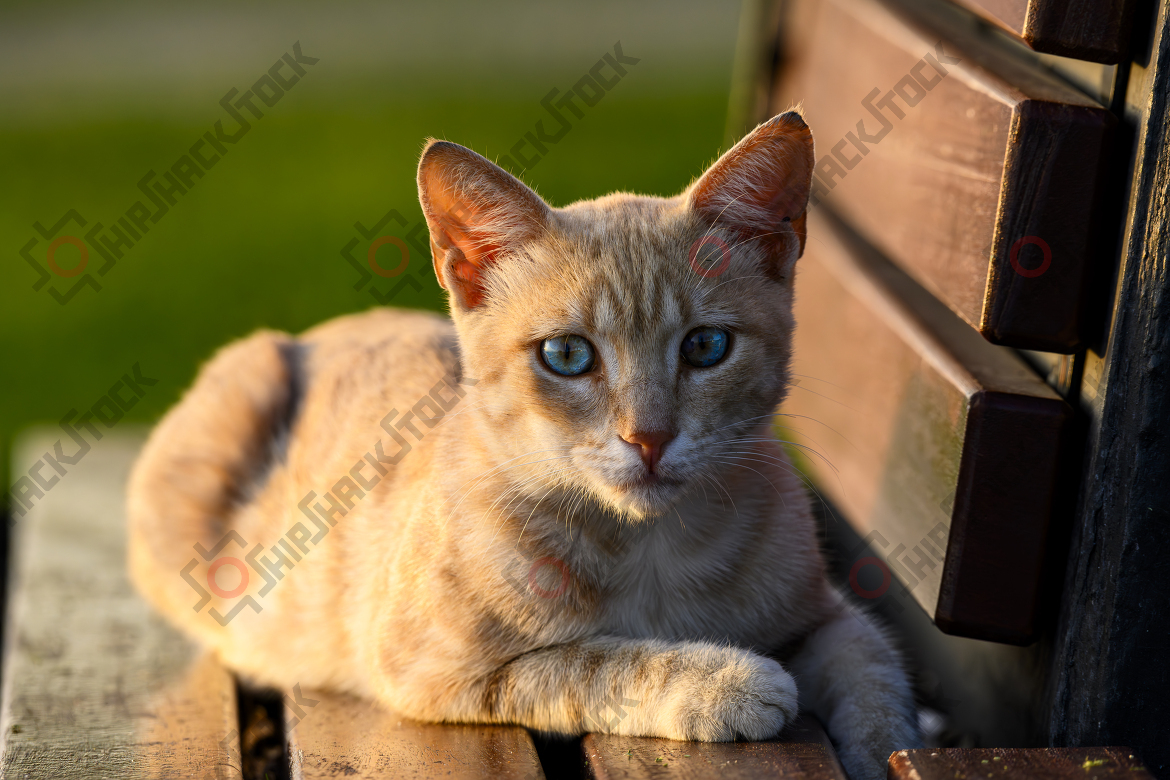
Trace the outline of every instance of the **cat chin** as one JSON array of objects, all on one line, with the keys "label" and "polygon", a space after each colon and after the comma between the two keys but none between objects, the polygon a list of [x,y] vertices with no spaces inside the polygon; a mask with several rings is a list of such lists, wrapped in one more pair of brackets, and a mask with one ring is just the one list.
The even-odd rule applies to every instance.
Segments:
[{"label": "cat chin", "polygon": [[649,483],[639,483],[627,486],[608,488],[605,502],[625,518],[638,521],[656,518],[666,514],[673,509],[683,492],[682,485],[663,481],[657,481]]}]

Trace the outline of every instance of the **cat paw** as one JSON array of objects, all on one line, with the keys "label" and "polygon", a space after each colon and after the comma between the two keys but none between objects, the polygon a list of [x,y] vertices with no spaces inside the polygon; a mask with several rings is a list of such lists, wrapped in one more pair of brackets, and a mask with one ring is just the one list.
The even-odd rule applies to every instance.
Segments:
[{"label": "cat paw", "polygon": [[889,755],[898,750],[922,748],[922,740],[913,715],[906,712],[899,712],[898,708],[882,709],[875,707],[872,711],[852,718],[853,722],[843,729],[838,723],[843,718],[835,717],[829,721],[829,732],[835,736],[839,735],[838,757],[851,780],[886,780]]},{"label": "cat paw", "polygon": [[761,740],[774,736],[798,714],[797,688],[793,678],[775,661],[744,650],[705,648],[682,675],[667,689],[663,711],[666,719],[664,736],[675,739],[706,741],[731,741],[736,739]]}]

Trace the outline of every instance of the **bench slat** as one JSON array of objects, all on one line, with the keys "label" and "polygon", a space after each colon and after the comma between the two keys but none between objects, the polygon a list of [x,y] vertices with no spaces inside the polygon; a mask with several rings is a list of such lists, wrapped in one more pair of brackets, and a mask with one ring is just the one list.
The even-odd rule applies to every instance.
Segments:
[{"label": "bench slat", "polygon": [[[857,550],[847,562],[853,592],[866,599],[902,597],[904,591],[888,588],[897,577],[943,631],[997,642],[1029,643],[1035,633],[1049,522],[1056,493],[1062,438],[1072,411],[1012,350],[988,344],[905,274],[819,211],[809,219],[809,241],[797,272],[793,371],[798,382],[783,405],[782,435],[807,447],[796,457],[883,561]],[[880,570],[881,582],[867,580]]]},{"label": "bench slat", "polygon": [[395,778],[436,778],[478,780],[489,777],[504,780],[538,780],[544,777],[534,745],[528,733],[521,727],[431,724],[415,722],[359,698],[313,690],[293,691],[285,698],[291,774],[294,780],[313,780],[342,777],[357,780],[376,780]]},{"label": "bench slat", "polygon": [[[235,687],[229,672],[162,621],[132,588],[125,570],[125,530],[123,490],[130,465],[142,439],[108,432],[76,466],[66,466],[67,472],[13,529],[13,578],[0,719],[0,773],[3,777],[78,779],[193,778],[197,780],[233,780],[240,778]],[[16,467],[36,462],[57,441],[58,433],[27,438],[14,454]]]},{"label": "bench slat", "polygon": [[732,780],[768,777],[789,777],[801,780],[847,780],[827,737],[819,722],[812,715],[803,715],[774,740],[759,742],[702,743],[590,733],[584,740],[586,759],[595,780],[637,780],[668,775],[673,778],[703,780],[716,777]]},{"label": "bench slat", "polygon": [[1152,780],[1152,776],[1144,766],[1133,749],[1122,747],[1088,747],[1080,748],[990,749],[925,749],[896,751],[890,758],[888,780],[1037,780]]},{"label": "bench slat", "polygon": [[1107,110],[1051,75],[1013,59],[949,16],[930,19],[947,30],[932,33],[876,0],[795,0],[771,107],[774,114],[799,101],[816,138],[818,159],[814,203],[827,203],[994,344],[1071,354],[1081,342],[1081,321],[1092,256],[1090,245],[1103,173],[1098,167],[1114,120]]},{"label": "bench slat", "polygon": [[1036,51],[1104,63],[1118,63],[1126,49],[1134,3],[1130,0],[958,0],[984,18],[1005,30]]}]

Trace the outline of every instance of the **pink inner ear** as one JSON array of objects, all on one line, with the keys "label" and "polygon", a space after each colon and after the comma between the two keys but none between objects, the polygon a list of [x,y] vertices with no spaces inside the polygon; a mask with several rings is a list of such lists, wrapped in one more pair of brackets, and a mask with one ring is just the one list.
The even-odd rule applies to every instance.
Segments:
[{"label": "pink inner ear", "polygon": [[462,305],[472,309],[483,300],[482,271],[510,247],[531,239],[541,231],[548,217],[548,206],[520,181],[471,150],[448,142],[431,141],[423,153],[419,170],[420,198],[437,251],[434,258],[436,273],[441,284],[456,293]]},{"label": "pink inner ear", "polygon": [[688,194],[690,205],[709,222],[752,235],[762,235],[778,231],[785,218],[795,222],[804,213],[810,192],[814,159],[811,130],[795,112],[787,112],[761,125],[720,158],[692,187]]}]

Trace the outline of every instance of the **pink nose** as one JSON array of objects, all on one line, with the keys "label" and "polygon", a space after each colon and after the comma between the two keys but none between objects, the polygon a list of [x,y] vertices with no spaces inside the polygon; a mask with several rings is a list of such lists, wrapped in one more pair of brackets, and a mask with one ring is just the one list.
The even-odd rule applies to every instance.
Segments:
[{"label": "pink nose", "polygon": [[643,461],[647,466],[651,473],[654,473],[655,465],[661,460],[662,452],[667,443],[674,438],[675,434],[664,431],[650,431],[648,432],[637,432],[621,437],[629,444],[639,448],[640,454]]}]

